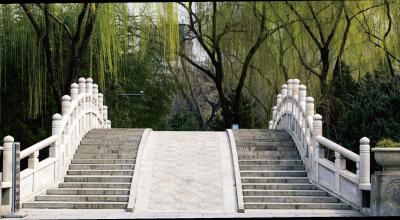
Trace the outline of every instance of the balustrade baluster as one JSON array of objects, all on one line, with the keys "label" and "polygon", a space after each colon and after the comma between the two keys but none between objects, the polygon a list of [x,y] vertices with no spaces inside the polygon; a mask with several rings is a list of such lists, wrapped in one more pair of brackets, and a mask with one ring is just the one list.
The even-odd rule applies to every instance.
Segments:
[{"label": "balustrade baluster", "polygon": [[360,139],[360,151],[359,172],[359,189],[364,190],[371,190],[370,175],[370,144],[369,146],[370,140],[366,137],[364,137]]},{"label": "balustrade baluster", "polygon": [[316,140],[315,138],[318,136],[322,136],[322,116],[318,114],[317,114],[313,116],[313,135],[311,138],[311,142],[314,149],[313,158],[313,164],[314,169],[311,169],[315,172],[314,175],[315,180],[318,180],[318,167],[319,167],[318,163],[320,158],[324,158],[324,150]]},{"label": "balustrade baluster", "polygon": [[292,95],[296,101],[297,99],[298,101],[299,93],[299,88],[300,80],[298,79],[293,79],[292,82]]}]

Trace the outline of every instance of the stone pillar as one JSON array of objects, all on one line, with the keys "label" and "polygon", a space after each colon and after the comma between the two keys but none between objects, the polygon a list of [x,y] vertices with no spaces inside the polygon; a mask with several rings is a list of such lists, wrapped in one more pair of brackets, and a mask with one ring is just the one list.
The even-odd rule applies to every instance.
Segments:
[{"label": "stone pillar", "polygon": [[4,136],[3,153],[3,165],[2,182],[10,182],[11,184],[12,178],[12,146],[14,142],[14,138],[11,136],[6,136],[5,138]]},{"label": "stone pillar", "polygon": [[283,88],[281,90],[282,98],[281,96],[282,100],[285,96],[287,96],[288,93],[286,92],[288,91],[287,88],[287,84],[283,84],[281,88]]},{"label": "stone pillar", "polygon": [[[335,153],[335,167],[339,170],[345,170],[346,168],[346,160],[340,153],[336,152]],[[340,177],[339,172],[335,172],[335,190],[338,192],[340,192]]]},{"label": "stone pillar", "polygon": [[108,114],[108,107],[107,106],[103,106],[103,117],[106,129],[108,125],[107,126]]},{"label": "stone pillar", "polygon": [[371,189],[370,178],[370,144],[369,146],[370,140],[366,137],[364,137],[360,139],[360,148],[359,146],[360,151],[359,172],[359,179],[360,183],[359,188],[362,190],[369,190]]},{"label": "stone pillar", "polygon": [[67,95],[64,95],[62,98],[62,115],[64,116],[68,114],[70,110],[71,106],[71,97]]},{"label": "stone pillar", "polygon": [[276,106],[280,106],[278,105],[280,104],[282,99],[282,95],[280,94],[278,94],[277,97],[277,101]]},{"label": "stone pillar", "polygon": [[97,84],[93,84],[93,96],[96,98],[98,98],[98,85]]},{"label": "stone pillar", "polygon": [[38,160],[39,152],[40,151],[35,151],[33,154],[29,155],[28,162],[28,167],[29,169],[33,169],[37,168],[37,167],[39,163],[39,158]]},{"label": "stone pillar", "polygon": [[310,145],[312,146],[310,150],[312,153],[312,163],[313,165],[312,172],[314,172],[312,175],[314,179],[314,180],[318,181],[318,164],[319,158],[323,158],[324,156],[324,152],[315,138],[318,136],[322,136],[322,116],[318,114],[317,114],[313,116],[313,135],[311,138]]},{"label": "stone pillar", "polygon": [[305,111],[306,105],[306,86],[302,84],[299,87],[299,99],[300,105]]},{"label": "stone pillar", "polygon": [[98,95],[98,106],[100,113],[102,113],[103,103],[103,95],[104,94],[100,93]]},{"label": "stone pillar", "polygon": [[79,78],[78,82],[79,84],[79,94],[85,93],[86,91],[86,87],[85,82],[86,82],[85,78]]},{"label": "stone pillar", "polygon": [[299,88],[300,80],[298,79],[293,79],[292,82],[292,94],[295,99],[298,100],[299,94]]},{"label": "stone pillar", "polygon": [[93,92],[93,79],[91,78],[87,78],[86,81],[86,93],[92,94]]},{"label": "stone pillar", "polygon": [[273,120],[276,116],[277,112],[277,106],[275,106],[271,109],[273,110],[272,116]]},{"label": "stone pillar", "polygon": [[271,121],[273,120],[269,121],[269,129],[271,130],[273,125],[273,121]]},{"label": "stone pillar", "polygon": [[307,97],[306,100],[306,106],[305,110],[306,116],[305,120],[309,120],[311,124],[309,124],[310,128],[306,128],[305,130],[306,136],[307,141],[310,143],[309,147],[310,147],[309,151],[309,155],[312,154],[312,150],[313,146],[311,142],[310,141],[311,136],[311,131],[310,131],[313,121],[313,116],[315,112],[314,109],[314,101],[313,97]]},{"label": "stone pillar", "polygon": [[78,88],[78,84],[74,83],[72,85],[71,83],[70,96],[71,94],[71,99],[72,101],[77,99],[79,91]]},{"label": "stone pillar", "polygon": [[107,128],[110,129],[111,129],[111,121],[109,120],[107,120]]},{"label": "stone pillar", "polygon": [[293,92],[293,80],[291,79],[290,78],[287,82],[287,94],[288,96],[292,96]]}]

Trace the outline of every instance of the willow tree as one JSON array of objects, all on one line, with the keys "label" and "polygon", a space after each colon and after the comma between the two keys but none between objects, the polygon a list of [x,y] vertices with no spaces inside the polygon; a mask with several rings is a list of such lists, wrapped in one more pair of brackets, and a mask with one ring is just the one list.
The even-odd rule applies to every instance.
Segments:
[{"label": "willow tree", "polygon": [[[243,93],[250,70],[253,66],[254,59],[259,50],[268,38],[276,32],[283,26],[293,23],[293,20],[278,26],[273,26],[267,19],[267,3],[220,3],[215,2],[211,3],[197,3],[195,9],[192,3],[185,4],[179,3],[186,11],[189,22],[182,25],[188,28],[187,36],[180,42],[183,44],[196,39],[210,62],[210,65],[204,65],[188,56],[183,50],[179,50],[179,55],[187,62],[199,70],[213,81],[218,94],[225,127],[231,127],[231,125],[240,123],[241,112],[240,111],[240,105]],[[239,64],[240,68],[233,70],[238,72],[237,79],[234,79],[227,83],[227,77],[235,78],[233,73],[227,71],[228,67],[225,59],[233,55],[240,61],[235,63],[235,65]],[[241,40],[243,44],[232,45],[226,42],[234,42],[239,43]],[[254,33],[250,36],[246,34]]]}]

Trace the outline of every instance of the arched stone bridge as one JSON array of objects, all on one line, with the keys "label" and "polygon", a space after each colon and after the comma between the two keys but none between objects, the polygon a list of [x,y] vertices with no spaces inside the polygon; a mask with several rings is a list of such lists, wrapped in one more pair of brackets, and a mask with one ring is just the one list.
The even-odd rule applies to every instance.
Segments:
[{"label": "arched stone bridge", "polygon": [[[62,100],[62,114],[53,114],[52,135],[20,152],[16,162],[28,157],[28,168],[21,171],[17,180],[18,208],[30,218],[126,218],[149,217],[227,217],[350,216],[377,215],[377,206],[372,204],[377,193],[371,195],[369,139],[364,137],[360,141],[360,153],[356,154],[322,136],[322,117],[314,112],[314,98],[306,96],[306,87],[296,79],[288,81],[277,96],[277,104],[273,109],[273,116],[268,129],[228,129],[222,132],[189,132],[155,131],[149,129],[112,128],[107,115],[108,109],[103,103],[103,96],[91,79],[80,78],[78,82],[71,85],[70,95],[65,95]],[[1,182],[2,209],[7,211],[11,200],[12,162],[12,149],[16,142],[11,135],[4,138],[3,155],[3,170]],[[335,151],[335,162],[325,158],[324,148]],[[355,162],[357,166],[356,173],[346,169],[346,159]],[[49,148],[49,157],[40,162],[38,158],[40,150]]]}]

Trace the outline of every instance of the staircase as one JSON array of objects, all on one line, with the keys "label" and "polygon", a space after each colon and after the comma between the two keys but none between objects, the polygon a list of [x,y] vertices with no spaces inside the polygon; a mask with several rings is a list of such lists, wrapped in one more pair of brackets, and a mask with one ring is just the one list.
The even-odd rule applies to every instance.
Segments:
[{"label": "staircase", "polygon": [[310,183],[307,173],[293,141],[289,133],[283,130],[238,129],[233,131],[236,143],[243,194],[244,204],[245,209],[350,209],[350,206],[342,202],[337,198],[330,195],[316,186]]},{"label": "staircase", "polygon": [[23,203],[23,208],[58,208],[81,209],[125,209],[127,207],[138,147],[140,142],[143,129],[93,129],[84,138],[75,153],[63,182],[59,184],[58,188],[52,189],[48,189],[45,194],[36,196],[35,201]]}]

